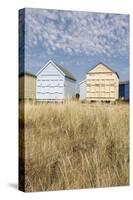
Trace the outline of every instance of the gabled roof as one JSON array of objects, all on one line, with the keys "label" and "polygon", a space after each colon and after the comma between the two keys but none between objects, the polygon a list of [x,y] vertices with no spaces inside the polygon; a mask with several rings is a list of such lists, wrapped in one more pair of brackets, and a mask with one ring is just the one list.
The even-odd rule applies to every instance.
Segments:
[{"label": "gabled roof", "polygon": [[97,64],[89,69],[87,72],[88,73],[99,65],[100,65],[100,64],[104,66],[112,72],[116,74],[118,78],[119,78],[119,77],[118,73],[113,70],[105,64],[101,62]]},{"label": "gabled roof", "polygon": [[60,67],[61,72],[62,70],[63,72],[67,78],[71,79],[75,81],[76,81],[75,77],[70,73],[72,72],[70,72],[65,68],[63,66],[56,63],[54,64],[56,64],[59,69]]},{"label": "gabled roof", "polygon": [[26,71],[27,72],[23,72],[19,73],[19,77],[26,75],[31,76],[36,78],[36,75],[30,72]]},{"label": "gabled roof", "polygon": [[81,81],[80,80],[79,85],[87,81],[85,80],[87,79],[85,79]]},{"label": "gabled roof", "polygon": [[53,65],[58,68],[63,74],[64,76],[74,81],[76,81],[75,77],[70,73],[72,72],[70,72],[65,68],[63,66],[56,63],[51,60],[47,63],[46,64],[43,68],[42,67],[40,71],[39,69],[39,73],[38,71],[37,75],[40,74],[41,71],[45,68],[46,68],[49,63],[55,64]]}]

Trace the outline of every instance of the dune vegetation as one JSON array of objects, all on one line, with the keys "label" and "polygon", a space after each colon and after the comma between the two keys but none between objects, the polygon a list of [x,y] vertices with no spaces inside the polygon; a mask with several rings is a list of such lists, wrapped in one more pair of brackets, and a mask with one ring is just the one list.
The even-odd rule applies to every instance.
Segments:
[{"label": "dune vegetation", "polygon": [[27,191],[57,190],[68,189],[91,188],[99,187],[120,186],[129,185],[129,104],[115,104],[91,103],[93,104],[81,103],[78,101],[67,101],[63,103],[42,103],[30,102],[20,103],[20,110],[24,108],[25,112],[24,113],[20,112],[19,120],[20,124],[19,141],[20,146],[19,159],[21,164],[24,163],[25,169],[24,174],[22,168],[21,171],[20,188],[23,180],[24,184],[24,190]]}]

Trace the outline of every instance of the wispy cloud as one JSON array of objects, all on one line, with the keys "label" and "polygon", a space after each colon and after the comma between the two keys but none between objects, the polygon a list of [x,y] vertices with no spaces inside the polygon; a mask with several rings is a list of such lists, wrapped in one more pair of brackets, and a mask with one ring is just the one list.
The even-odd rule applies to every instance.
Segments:
[{"label": "wispy cloud", "polygon": [[36,48],[39,44],[42,48],[47,49],[48,54],[57,50],[62,50],[62,51],[71,55],[72,53],[79,54],[91,55],[102,54],[108,56],[108,57],[118,55],[128,55],[129,41],[129,19],[128,15],[113,14],[93,13],[85,12],[63,11],[52,10],[34,9],[26,9],[26,22],[27,44],[31,48]]}]

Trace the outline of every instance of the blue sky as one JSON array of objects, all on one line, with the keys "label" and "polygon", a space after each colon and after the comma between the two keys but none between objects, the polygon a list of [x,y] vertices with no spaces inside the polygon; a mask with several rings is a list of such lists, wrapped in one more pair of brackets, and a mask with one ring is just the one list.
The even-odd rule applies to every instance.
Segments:
[{"label": "blue sky", "polygon": [[[33,73],[37,73],[49,60],[53,60],[53,61],[63,65],[66,68],[74,75],[78,82],[84,79],[86,71],[93,66],[100,62],[104,63],[110,67],[119,74],[121,80],[129,80],[129,15],[119,14],[93,13],[89,12],[65,11],[27,8],[25,14],[25,70]],[[20,49],[23,48],[20,44]],[[20,54],[21,58],[23,56]]]}]

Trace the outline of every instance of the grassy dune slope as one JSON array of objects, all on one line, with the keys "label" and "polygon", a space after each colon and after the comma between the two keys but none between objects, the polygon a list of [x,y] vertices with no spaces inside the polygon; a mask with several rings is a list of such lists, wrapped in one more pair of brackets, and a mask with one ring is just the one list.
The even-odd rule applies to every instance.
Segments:
[{"label": "grassy dune slope", "polygon": [[[116,105],[84,104],[77,102],[67,102],[65,103],[48,103],[42,103],[38,104],[32,103],[25,103],[25,128],[26,172],[26,179],[25,190],[28,191],[52,190],[67,189],[72,189],[96,187],[101,187],[125,185],[129,184],[129,105]],[[23,122],[22,115],[20,117],[21,124]]]}]

